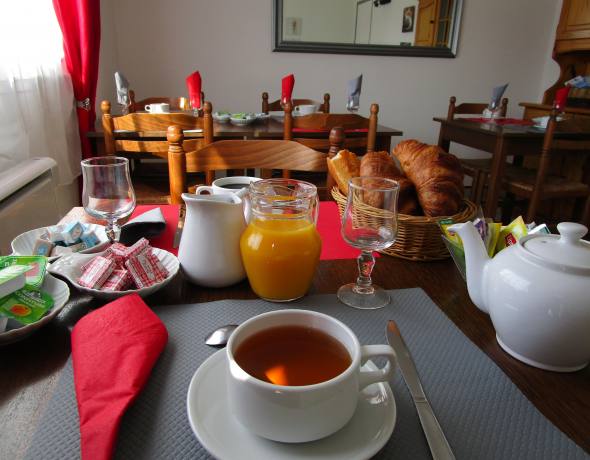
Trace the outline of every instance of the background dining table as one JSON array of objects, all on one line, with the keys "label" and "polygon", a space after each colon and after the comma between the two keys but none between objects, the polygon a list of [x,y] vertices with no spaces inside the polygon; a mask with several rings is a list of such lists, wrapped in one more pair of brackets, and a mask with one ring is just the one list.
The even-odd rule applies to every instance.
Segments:
[{"label": "background dining table", "polygon": [[[457,118],[450,120],[439,116],[432,119],[441,124],[438,145],[448,152],[452,142],[474,148],[492,154],[492,160],[489,180],[487,180],[488,188],[483,211],[486,217],[495,217],[500,193],[505,163],[509,156],[519,157],[534,155],[540,156],[545,132],[531,125],[519,124],[507,124],[492,122],[485,122],[467,119]],[[590,140],[590,126],[582,120],[576,119],[567,124],[559,124],[554,136],[555,139],[565,139]]]},{"label": "background dining table", "polygon": [[[377,261],[373,274],[374,281],[386,289],[422,288],[444,314],[458,327],[461,332],[488,356],[550,421],[590,454],[590,367],[574,373],[556,373],[533,368],[510,357],[499,346],[489,317],[477,309],[470,301],[464,281],[450,259],[430,262],[413,262],[382,255]],[[25,340],[1,348],[0,370],[0,458],[18,459],[23,457],[31,442],[35,429],[59,381],[61,373],[71,353],[70,330],[82,316],[102,306],[104,302],[79,293],[72,287],[72,294],[68,303],[55,320]],[[215,289],[204,288],[188,283],[180,273],[169,285],[146,299],[148,305],[167,305],[206,302],[225,299],[256,299],[246,280],[231,287]],[[339,286],[354,280],[357,275],[357,261],[350,259],[321,260],[309,294],[334,294]],[[74,208],[61,222],[76,220],[82,213],[81,208]],[[210,331],[199,331],[203,337]]]},{"label": "background dining table", "polygon": [[[213,121],[214,135],[215,140],[240,139],[283,139],[283,124],[282,117],[271,116],[263,120],[258,120],[249,125],[237,126],[230,123],[220,123]],[[376,150],[391,151],[391,138],[404,135],[402,131],[378,124],[376,138]],[[133,140],[137,139],[148,140],[166,140],[166,132],[162,131],[136,132],[117,132],[117,138]],[[96,131],[88,131],[87,136],[91,144],[93,154],[104,154],[104,135],[99,120]],[[307,131],[305,132],[297,132],[296,136],[311,138],[328,138],[329,131]],[[189,130],[184,132],[186,138],[199,138],[203,135],[201,130]],[[357,132],[346,132],[346,137],[366,137],[366,132],[359,131]]]}]

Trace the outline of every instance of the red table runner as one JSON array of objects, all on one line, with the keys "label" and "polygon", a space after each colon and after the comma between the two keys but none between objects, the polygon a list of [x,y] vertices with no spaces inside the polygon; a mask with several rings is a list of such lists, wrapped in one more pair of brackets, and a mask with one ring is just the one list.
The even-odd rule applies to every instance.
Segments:
[{"label": "red table runner", "polygon": [[[346,243],[343,239],[340,232],[340,217],[336,203],[330,201],[320,202],[320,210],[317,228],[322,240],[322,245],[321,260],[352,259],[357,258],[360,252]],[[166,229],[158,236],[151,239],[151,244],[155,247],[164,249],[177,255],[178,249],[173,248],[173,242],[178,222],[179,205],[138,205],[131,217],[136,217],[145,212],[155,208],[160,207],[166,221]]]},{"label": "red table runner", "polygon": [[[303,128],[293,128],[292,131],[295,132],[301,133],[308,132],[313,133],[317,132],[319,133],[324,132],[328,132],[331,130],[325,129]],[[347,129],[343,131],[346,133],[364,132],[364,133],[368,132],[368,128],[359,128],[355,129]]]}]

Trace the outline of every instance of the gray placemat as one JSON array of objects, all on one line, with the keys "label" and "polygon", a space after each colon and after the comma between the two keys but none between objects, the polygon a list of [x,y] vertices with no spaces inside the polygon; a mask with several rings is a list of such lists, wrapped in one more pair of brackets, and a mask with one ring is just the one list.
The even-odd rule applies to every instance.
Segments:
[{"label": "gray placemat", "polygon": [[[466,338],[421,289],[391,290],[392,303],[384,309],[373,311],[359,311],[343,306],[334,295],[311,296],[290,304],[284,308],[308,308],[332,315],[350,326],[363,344],[385,343],[386,320],[395,319],[416,362],[426,392],[458,459],[588,459],[586,453],[550,423],[522,394],[508,378],[488,357]],[[204,335],[221,325],[242,322],[252,316],[282,307],[262,300],[245,301],[225,300],[210,303],[155,307],[155,311],[166,325],[169,333],[169,342],[155,367],[146,387],[124,417],[118,439],[115,458],[124,459],[160,459],[211,458],[193,435],[187,418],[185,405],[189,382],[198,366],[217,350],[203,344]],[[35,434],[26,458],[60,459],[79,458],[78,418],[70,359]],[[431,459],[421,427],[408,391],[398,371],[392,383],[398,411],[397,425],[391,438],[375,459]]]}]

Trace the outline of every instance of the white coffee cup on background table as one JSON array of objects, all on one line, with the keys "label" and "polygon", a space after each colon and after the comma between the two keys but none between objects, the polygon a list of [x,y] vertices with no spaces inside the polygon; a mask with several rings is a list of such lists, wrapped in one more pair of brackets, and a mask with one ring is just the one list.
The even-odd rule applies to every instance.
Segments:
[{"label": "white coffee cup on background table", "polygon": [[170,105],[167,103],[151,103],[153,104],[148,104],[144,107],[146,112],[151,113],[169,113],[170,111]]},{"label": "white coffee cup on background table", "polygon": [[298,116],[303,116],[315,113],[319,110],[319,105],[315,104],[311,104],[307,105],[299,105],[295,106],[293,113]]},{"label": "white coffee cup on background table", "polygon": [[[228,368],[227,374],[228,404],[232,415],[249,431],[259,436],[279,442],[295,443],[308,442],[326,437],[341,429],[352,417],[356,409],[360,391],[370,384],[388,381],[396,363],[395,353],[389,345],[361,345],[353,332],[345,324],[326,314],[304,310],[280,310],[258,315],[241,324],[232,334],[226,348]],[[298,326],[311,327],[331,336],[343,345],[350,356],[351,363],[345,370],[334,378],[311,385],[291,386],[278,385],[255,378],[240,367],[235,358],[236,351],[244,341],[263,330],[282,326]],[[369,359],[378,356],[388,358],[385,367],[374,371],[361,371],[361,365]]]}]

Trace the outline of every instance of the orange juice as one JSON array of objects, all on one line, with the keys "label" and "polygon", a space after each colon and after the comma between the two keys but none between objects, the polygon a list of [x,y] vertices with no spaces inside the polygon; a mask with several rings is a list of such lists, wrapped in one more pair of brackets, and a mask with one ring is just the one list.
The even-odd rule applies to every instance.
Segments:
[{"label": "orange juice", "polygon": [[262,298],[277,301],[284,301],[293,300],[306,294],[310,286],[319,260],[321,248],[321,239],[313,223],[304,219],[253,219],[248,226],[242,236],[240,242],[242,258],[250,284],[255,293]]}]

